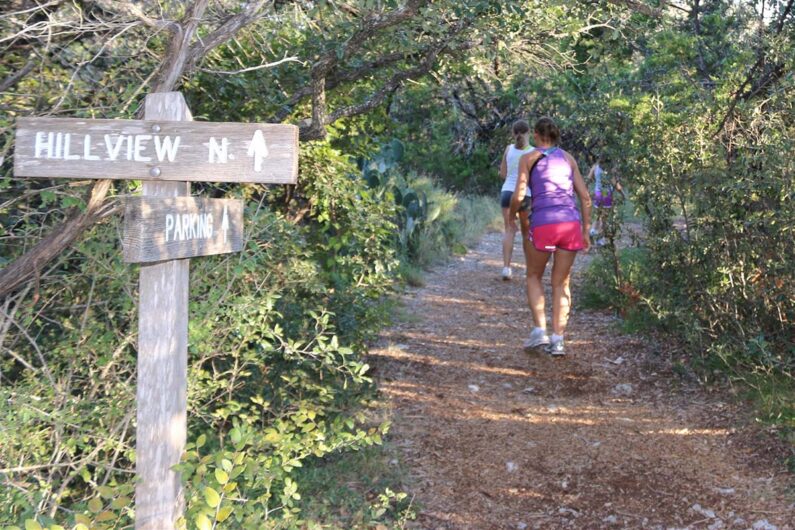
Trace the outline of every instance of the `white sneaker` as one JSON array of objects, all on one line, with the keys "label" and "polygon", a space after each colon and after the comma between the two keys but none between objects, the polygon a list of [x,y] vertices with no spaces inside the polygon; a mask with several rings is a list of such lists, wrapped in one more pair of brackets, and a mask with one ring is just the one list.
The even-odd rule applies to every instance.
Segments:
[{"label": "white sneaker", "polygon": [[529,338],[524,341],[523,346],[525,352],[530,353],[540,346],[545,346],[549,345],[550,341],[549,337],[544,330],[536,328],[531,333]]},{"label": "white sneaker", "polygon": [[510,267],[504,267],[501,276],[502,280],[507,281],[511,279],[512,275],[512,271]]},{"label": "white sneaker", "polygon": [[589,233],[591,237],[595,237],[597,233],[597,232],[594,228],[590,228]]},{"label": "white sneaker", "polygon": [[555,356],[564,356],[566,354],[563,339],[559,340],[548,345],[546,350],[550,355]]}]

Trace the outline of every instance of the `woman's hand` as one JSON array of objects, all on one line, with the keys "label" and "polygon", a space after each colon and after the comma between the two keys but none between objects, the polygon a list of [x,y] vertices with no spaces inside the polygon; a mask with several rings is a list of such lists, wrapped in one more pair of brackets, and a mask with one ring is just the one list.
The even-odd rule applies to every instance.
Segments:
[{"label": "woman's hand", "polygon": [[518,175],[515,189],[512,198],[510,208],[510,214],[511,218],[515,218],[520,208],[522,201],[526,195],[529,185],[530,171],[534,164],[541,156],[540,151],[535,150],[520,157]]},{"label": "woman's hand", "polygon": [[588,253],[591,247],[591,243],[589,229],[587,225],[583,225],[582,231],[583,245],[583,252]]},{"label": "woman's hand", "polygon": [[517,220],[516,216],[515,216],[511,218],[509,227],[515,232],[519,232],[519,228],[517,224]]}]

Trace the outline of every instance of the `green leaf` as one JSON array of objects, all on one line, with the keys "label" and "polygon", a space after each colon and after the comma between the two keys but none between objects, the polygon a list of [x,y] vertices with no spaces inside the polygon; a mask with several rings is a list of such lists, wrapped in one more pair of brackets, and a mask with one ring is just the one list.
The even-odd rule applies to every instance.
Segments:
[{"label": "green leaf", "polygon": [[215,472],[215,477],[219,484],[223,485],[227,483],[229,479],[228,473],[221,469],[216,469]]},{"label": "green leaf", "polygon": [[109,499],[113,498],[113,497],[115,493],[113,489],[114,488],[112,488],[108,486],[100,486],[96,489],[102,498]]},{"label": "green leaf", "polygon": [[55,201],[56,197],[55,193],[50,190],[46,190],[41,193],[41,199],[44,206],[45,206],[54,201]]},{"label": "green leaf", "polygon": [[203,435],[200,435],[196,441],[196,448],[201,448],[206,442],[206,435],[202,434]]},{"label": "green leaf", "polygon": [[204,491],[205,497],[207,503],[211,508],[215,508],[219,505],[221,500],[220,496],[217,491],[210,487],[206,487]]},{"label": "green leaf", "polygon": [[129,505],[131,501],[130,497],[124,496],[122,496],[112,501],[111,506],[116,509],[120,509],[125,507]]},{"label": "green leaf", "polygon": [[89,510],[93,513],[98,513],[102,510],[103,504],[101,500],[99,498],[95,497],[96,498],[93,498],[88,502],[88,506]]},{"label": "green leaf", "polygon": [[25,530],[43,530],[42,526],[35,520],[33,519],[29,519],[25,521]]},{"label": "green leaf", "polygon": [[208,517],[203,514],[198,514],[194,520],[196,524],[197,530],[212,530],[212,524]]},{"label": "green leaf", "polygon": [[239,444],[242,438],[242,435],[239,429],[235,428],[230,431],[230,437],[234,445]]},{"label": "green leaf", "polygon": [[266,442],[275,444],[281,440],[281,436],[280,433],[273,429],[268,429],[264,438]]},{"label": "green leaf", "polygon": [[230,505],[229,506],[225,506],[219,509],[218,513],[216,518],[218,522],[223,522],[232,514],[234,507]]}]

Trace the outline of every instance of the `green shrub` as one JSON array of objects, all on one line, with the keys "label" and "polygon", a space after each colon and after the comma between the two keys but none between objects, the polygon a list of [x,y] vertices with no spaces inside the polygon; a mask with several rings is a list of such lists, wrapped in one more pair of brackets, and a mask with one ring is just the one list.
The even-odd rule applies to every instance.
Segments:
[{"label": "green shrub", "polygon": [[[391,291],[397,269],[394,206],[368,195],[350,162],[325,144],[314,144],[302,150],[302,174],[311,175],[296,192],[310,209],[299,225],[260,201],[249,200],[245,211],[247,243],[244,253],[191,260],[189,351],[189,448],[180,466],[186,483],[187,526],[203,528],[215,521],[227,528],[297,528],[303,500],[295,473],[307,462],[317,462],[327,456],[380,443],[388,424],[374,421],[363,414],[374,393],[365,358],[365,341],[386,322],[385,296]],[[120,526],[131,524],[134,456],[135,343],[137,283],[136,268],[122,263],[117,245],[118,228],[114,222],[98,225],[40,281],[36,291],[24,293],[10,310],[18,326],[10,328],[3,345],[14,354],[0,359],[2,438],[0,462],[17,469],[0,474],[0,525],[17,524],[36,518],[41,524],[88,525],[111,521]],[[240,187],[231,193],[256,199],[256,188]]]},{"label": "green shrub", "polygon": [[591,262],[584,276],[584,280],[580,294],[585,307],[596,309],[612,309],[622,316],[625,329],[633,332],[663,325],[662,315],[658,313],[646,294],[655,280],[650,266],[648,250],[637,247],[618,250],[619,264],[621,275],[621,284],[616,280],[614,258],[610,249],[603,248]]},{"label": "green shrub", "polygon": [[454,254],[465,254],[468,246],[474,245],[488,228],[500,229],[501,212],[496,199],[480,196],[466,196],[450,192],[431,177],[404,170],[400,163],[403,158],[405,148],[401,142],[393,140],[383,146],[371,160],[360,159],[358,163],[364,179],[376,197],[383,201],[394,201],[396,207],[397,243],[403,264],[401,268],[402,275],[407,282],[418,285],[422,282],[417,277],[418,268],[425,268],[442,261]]}]

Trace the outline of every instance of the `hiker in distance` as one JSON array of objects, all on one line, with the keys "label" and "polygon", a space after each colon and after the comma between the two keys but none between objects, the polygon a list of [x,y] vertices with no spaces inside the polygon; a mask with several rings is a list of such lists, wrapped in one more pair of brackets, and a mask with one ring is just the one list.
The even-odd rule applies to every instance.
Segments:
[{"label": "hiker in distance", "polygon": [[[613,205],[613,194],[614,190],[619,193],[625,198],[624,191],[615,172],[604,169],[610,167],[610,161],[605,155],[601,155],[596,163],[590,170],[585,180],[589,183],[593,180],[594,184],[594,194],[593,205],[596,210],[596,219],[590,231],[590,236],[594,239],[597,246],[603,246],[606,242],[604,231],[605,225],[605,219]],[[597,240],[597,234],[601,236]]]},{"label": "hiker in distance", "polygon": [[520,158],[534,149],[529,143],[530,125],[524,120],[517,120],[512,127],[514,142],[506,147],[500,166],[499,175],[504,180],[501,190],[500,201],[504,222],[504,229],[502,249],[504,265],[501,276],[504,281],[510,280],[512,275],[511,262],[514,241],[517,230],[516,215],[509,215],[512,196],[516,187]]},{"label": "hiker in distance", "polygon": [[[531,191],[532,216],[529,237],[531,244],[526,245],[527,287],[527,299],[532,314],[534,327],[523,347],[527,353],[543,346],[549,354],[560,356],[565,354],[564,335],[571,305],[570,278],[571,269],[578,251],[590,248],[589,234],[591,211],[591,197],[574,158],[558,146],[561,132],[552,119],[544,117],[538,120],[534,128],[535,150],[521,157],[516,187],[511,200],[509,215],[513,218],[517,213],[526,194]],[[542,279],[548,260],[553,253],[554,257],[551,276],[552,290],[552,336],[547,335],[544,293]],[[575,191],[581,202],[578,209],[574,196]]]}]

